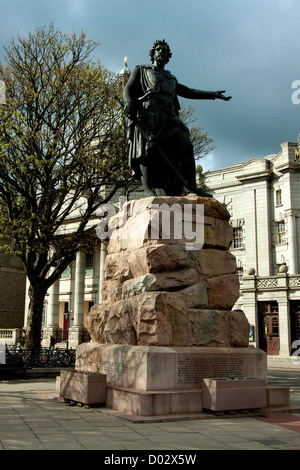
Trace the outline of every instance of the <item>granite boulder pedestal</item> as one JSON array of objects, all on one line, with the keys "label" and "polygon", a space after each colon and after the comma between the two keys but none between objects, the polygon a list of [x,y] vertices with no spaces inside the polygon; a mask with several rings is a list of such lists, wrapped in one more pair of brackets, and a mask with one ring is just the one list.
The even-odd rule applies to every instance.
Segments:
[{"label": "granite boulder pedestal", "polygon": [[232,309],[239,296],[239,281],[236,272],[236,259],[229,251],[232,240],[232,228],[229,222],[230,216],[225,206],[211,198],[189,197],[151,197],[125,203],[119,213],[109,221],[110,237],[106,261],[105,278],[102,288],[102,304],[93,306],[88,316],[88,329],[93,342],[81,344],[77,349],[76,360],[76,371],[86,373],[102,372],[106,375],[107,383],[106,407],[139,416],[175,415],[179,413],[197,413],[202,411],[202,390],[204,378],[223,378],[229,375],[244,376],[266,380],[266,354],[260,350],[248,346],[249,324],[243,311]]},{"label": "granite boulder pedestal", "polygon": [[[88,327],[92,340],[97,343],[128,344],[142,346],[177,346],[248,347],[249,325],[243,312],[231,310],[239,296],[239,281],[236,272],[236,259],[228,250],[232,239],[232,229],[228,221],[229,215],[225,207],[216,201],[205,198],[150,198],[129,202],[111,223],[114,229],[111,236],[106,263],[105,280],[102,287],[102,304],[93,307],[88,318]],[[188,240],[186,233],[194,238]]]}]

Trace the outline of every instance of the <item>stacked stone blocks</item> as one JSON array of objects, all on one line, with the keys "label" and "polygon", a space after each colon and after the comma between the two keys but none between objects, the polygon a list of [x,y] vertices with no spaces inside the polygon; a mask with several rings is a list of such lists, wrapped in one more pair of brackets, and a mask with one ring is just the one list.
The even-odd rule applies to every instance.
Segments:
[{"label": "stacked stone blocks", "polygon": [[[122,344],[142,346],[175,346],[220,347],[248,347],[249,325],[243,311],[231,311],[239,296],[239,283],[236,271],[236,259],[229,251],[232,238],[232,228],[229,223],[230,216],[225,206],[212,198],[190,197],[152,197],[140,200],[127,202],[120,211],[110,222],[111,237],[108,247],[108,255],[106,259],[105,278],[102,288],[102,304],[92,307],[88,317],[88,328],[93,342],[104,344]],[[203,243],[193,245],[195,239],[189,239],[181,228],[187,219],[193,229],[189,231],[189,236],[203,232]],[[169,227],[163,227],[162,219],[169,207]],[[200,206],[202,210],[202,218],[198,217]],[[184,211],[189,204],[188,216]]]}]

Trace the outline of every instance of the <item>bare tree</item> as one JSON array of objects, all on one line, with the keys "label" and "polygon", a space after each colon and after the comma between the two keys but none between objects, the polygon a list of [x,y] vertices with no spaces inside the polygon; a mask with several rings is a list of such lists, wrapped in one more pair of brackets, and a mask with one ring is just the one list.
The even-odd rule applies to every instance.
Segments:
[{"label": "bare tree", "polygon": [[202,158],[208,154],[208,153],[216,148],[213,143],[213,139],[208,136],[206,131],[204,131],[201,125],[196,125],[198,118],[195,113],[194,109],[190,104],[189,106],[181,105],[180,116],[185,123],[189,129],[192,143],[194,147],[194,156],[196,161]]}]

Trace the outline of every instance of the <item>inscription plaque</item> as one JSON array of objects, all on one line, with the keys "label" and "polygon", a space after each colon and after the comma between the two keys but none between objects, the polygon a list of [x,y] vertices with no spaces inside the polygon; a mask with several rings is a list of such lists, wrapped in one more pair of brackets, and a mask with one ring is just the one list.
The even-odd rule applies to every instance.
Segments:
[{"label": "inscription plaque", "polygon": [[109,372],[111,373],[115,373],[122,374],[127,373],[128,369],[128,367],[126,364],[113,361],[99,361],[98,371],[101,373],[106,374]]},{"label": "inscription plaque", "polygon": [[244,377],[244,362],[242,358],[226,358],[222,357],[216,358],[199,358],[185,357],[177,359],[177,377],[176,375],[177,385],[184,384],[200,384],[203,378],[225,378],[231,375],[238,377]]}]

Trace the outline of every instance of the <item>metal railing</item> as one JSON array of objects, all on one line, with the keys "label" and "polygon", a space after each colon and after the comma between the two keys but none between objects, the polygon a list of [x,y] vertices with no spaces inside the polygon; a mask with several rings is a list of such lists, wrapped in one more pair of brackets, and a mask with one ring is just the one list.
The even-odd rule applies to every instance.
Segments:
[{"label": "metal railing", "polygon": [[6,345],[6,357],[4,366],[9,367],[39,368],[55,367],[59,368],[64,367],[74,367],[76,358],[76,350],[71,349],[50,347],[46,348],[41,348],[37,351],[32,352],[25,349],[21,346],[14,346]]}]

